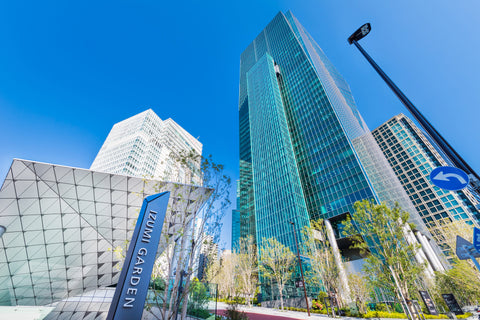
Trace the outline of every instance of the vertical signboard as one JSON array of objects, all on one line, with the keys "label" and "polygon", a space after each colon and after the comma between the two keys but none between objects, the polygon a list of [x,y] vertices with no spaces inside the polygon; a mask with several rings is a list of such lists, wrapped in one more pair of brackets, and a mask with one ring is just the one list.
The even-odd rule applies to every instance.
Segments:
[{"label": "vertical signboard", "polygon": [[458,303],[453,294],[442,294],[442,296],[446,304],[450,311],[456,315],[464,314],[461,308]]},{"label": "vertical signboard", "polygon": [[157,251],[169,199],[169,192],[165,192],[150,196],[144,199],[143,203],[127,253],[111,305],[107,316],[107,320],[130,320],[141,319]]},{"label": "vertical signboard", "polygon": [[431,315],[437,315],[439,314],[428,292],[426,291],[419,291],[421,297],[428,310]]}]

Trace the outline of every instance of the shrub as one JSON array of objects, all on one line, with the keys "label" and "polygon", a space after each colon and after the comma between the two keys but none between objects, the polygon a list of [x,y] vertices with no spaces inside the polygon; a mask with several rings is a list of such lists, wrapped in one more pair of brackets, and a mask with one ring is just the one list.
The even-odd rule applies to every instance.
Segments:
[{"label": "shrub", "polygon": [[188,315],[194,316],[202,319],[206,319],[210,317],[211,315],[208,310],[202,309],[192,309],[194,310],[189,310]]},{"label": "shrub", "polygon": [[386,304],[382,303],[377,303],[375,306],[375,311],[387,311],[388,309]]},{"label": "shrub", "polygon": [[395,312],[393,313],[381,311],[368,311],[364,316],[364,318],[398,318],[403,319],[408,317],[403,313],[397,313]]}]

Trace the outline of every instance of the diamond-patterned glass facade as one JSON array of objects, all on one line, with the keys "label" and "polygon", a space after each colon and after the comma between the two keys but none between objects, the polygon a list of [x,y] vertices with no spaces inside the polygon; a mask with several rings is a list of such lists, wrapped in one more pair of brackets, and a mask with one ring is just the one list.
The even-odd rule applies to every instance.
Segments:
[{"label": "diamond-patterned glass facade", "polygon": [[[189,210],[198,210],[208,196],[210,191],[200,187],[176,184],[55,165],[15,159],[0,190],[0,225],[6,226],[6,231],[0,239],[0,305],[44,305],[70,297],[81,295],[86,291],[115,284],[118,280],[121,261],[113,252],[112,248],[125,245],[126,240],[131,238],[138,214],[144,197],[159,192],[177,190],[172,193],[163,232],[173,233],[175,228],[176,212],[182,212],[184,203],[189,203]],[[177,195],[181,194],[185,201],[178,201]]]}]

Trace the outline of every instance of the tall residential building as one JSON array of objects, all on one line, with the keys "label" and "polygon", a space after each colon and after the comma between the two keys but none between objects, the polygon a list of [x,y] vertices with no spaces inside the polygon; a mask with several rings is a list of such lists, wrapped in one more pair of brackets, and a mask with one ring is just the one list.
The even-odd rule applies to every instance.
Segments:
[{"label": "tall residential building", "polygon": [[450,191],[438,188],[432,184],[429,178],[430,172],[436,167],[450,165],[448,159],[438,151],[423,132],[405,115],[399,114],[372,131],[373,135],[420,215],[423,221],[435,238],[438,244],[443,245],[442,237],[437,228],[440,224],[455,221],[462,221],[469,225],[479,227],[480,215],[478,195],[468,188],[458,191]]},{"label": "tall residential building", "polygon": [[116,174],[122,174],[140,177],[155,178],[168,181],[201,185],[200,165],[200,156],[198,160],[189,160],[188,170],[183,166],[179,166],[175,161],[175,157],[180,155],[182,151],[187,153],[191,151],[199,157],[202,153],[202,144],[170,118],[163,121],[150,109],[115,124],[111,130],[99,152],[89,169]]},{"label": "tall residential building", "polygon": [[199,256],[198,266],[197,273],[197,278],[200,280],[205,280],[205,273],[209,262],[214,260],[218,260],[218,244],[214,242],[214,237],[210,235],[206,235],[203,240],[199,248],[200,253]]},{"label": "tall residential building", "polygon": [[[353,212],[353,205],[357,200],[370,199],[392,205],[397,200],[402,208],[410,212],[411,222],[415,223],[422,232],[429,233],[367,127],[356,106],[348,85],[320,48],[290,11],[285,14],[280,12],[242,53],[240,67],[239,116],[240,128],[240,233],[241,237],[251,234],[256,237],[257,245],[261,248],[265,238],[275,237],[296,252],[294,236],[290,222],[294,222],[297,234],[314,219],[325,219],[331,240],[346,259],[354,260],[360,256],[348,250],[349,242],[341,232],[342,222],[348,214]],[[350,263],[348,268],[355,267],[355,263]]]}]

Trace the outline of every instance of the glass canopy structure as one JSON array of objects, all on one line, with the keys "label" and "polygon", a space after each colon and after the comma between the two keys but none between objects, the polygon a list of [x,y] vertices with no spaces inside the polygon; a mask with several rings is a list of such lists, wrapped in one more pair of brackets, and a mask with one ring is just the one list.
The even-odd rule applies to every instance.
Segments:
[{"label": "glass canopy structure", "polygon": [[[210,189],[195,186],[176,184],[56,165],[15,159],[0,190],[0,225],[6,226],[6,231],[0,239],[0,305],[45,305],[117,283],[122,261],[111,249],[124,245],[131,238],[139,211],[144,197],[163,191],[172,191],[163,232],[174,233],[179,214],[185,214],[181,207],[185,201],[189,204],[187,214],[199,209],[210,194]],[[178,194],[182,194],[182,201],[179,200]],[[160,243],[159,252],[164,247]]]}]

